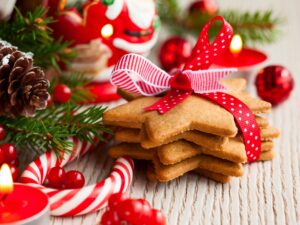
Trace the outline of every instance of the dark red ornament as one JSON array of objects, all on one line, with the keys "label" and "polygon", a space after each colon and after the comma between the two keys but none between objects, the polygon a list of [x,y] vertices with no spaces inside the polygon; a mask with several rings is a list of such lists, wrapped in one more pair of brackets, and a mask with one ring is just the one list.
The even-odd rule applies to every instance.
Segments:
[{"label": "dark red ornament", "polygon": [[55,86],[53,93],[53,97],[55,101],[61,103],[65,103],[69,101],[71,99],[72,93],[71,89],[66,85],[62,84],[59,84]]},{"label": "dark red ornament", "polygon": [[0,124],[0,141],[4,139],[6,131],[5,133],[5,127],[4,126]]},{"label": "dark red ornament", "polygon": [[53,167],[49,172],[47,176],[47,186],[58,189],[61,189],[63,186],[64,181],[65,177],[65,172],[63,168],[56,166],[58,167]]},{"label": "dark red ornament", "polygon": [[183,67],[182,66],[190,56],[192,52],[192,44],[185,39],[181,37],[176,36],[170,38],[165,41],[160,50],[159,54],[159,58],[162,68],[168,71],[172,70],[171,69]]},{"label": "dark red ornament", "polygon": [[0,167],[4,162],[5,164],[5,155],[4,151],[0,146]]},{"label": "dark red ornament", "polygon": [[13,161],[17,159],[17,151],[14,145],[7,143],[3,144],[2,144],[0,148],[4,151],[5,161],[5,162],[9,164]]},{"label": "dark red ornament", "polygon": [[206,13],[212,16],[214,16],[216,15],[218,11],[218,7],[215,1],[216,0],[196,0],[191,4],[189,8],[189,12],[190,14],[199,13]]},{"label": "dark red ornament", "polygon": [[12,177],[14,182],[17,181],[19,174],[18,168],[16,166],[10,165],[9,165],[12,175]]},{"label": "dark red ornament", "polygon": [[294,80],[291,74],[285,67],[278,65],[272,65],[264,68],[259,71],[256,78],[256,86],[258,95],[264,100],[269,102],[273,105],[276,105],[285,101],[289,96],[294,87]]},{"label": "dark red ornament", "polygon": [[67,172],[65,176],[64,184],[64,188],[68,189],[72,189],[81,188],[83,187],[85,183],[85,179],[82,173],[78,171],[74,170],[70,170],[72,171]]}]

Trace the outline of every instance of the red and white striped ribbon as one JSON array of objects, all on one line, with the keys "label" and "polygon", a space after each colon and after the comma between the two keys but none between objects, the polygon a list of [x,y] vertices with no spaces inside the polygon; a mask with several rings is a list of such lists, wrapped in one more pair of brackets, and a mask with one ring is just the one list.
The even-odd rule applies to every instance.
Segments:
[{"label": "red and white striped ribbon", "polygon": [[[121,58],[114,68],[111,78],[111,83],[130,92],[141,94],[145,96],[150,96],[157,95],[166,91],[170,90],[170,81],[172,77],[171,75],[157,67],[157,66],[147,59],[142,56],[135,54],[131,53],[126,55]],[[238,70],[234,68],[227,68],[225,69],[201,70],[196,71],[190,70],[186,70],[182,71],[182,74],[185,74],[189,79],[192,88],[195,93],[203,93],[224,90],[225,88],[218,82],[233,72]]]},{"label": "red and white striped ribbon", "polygon": [[91,144],[86,142],[80,142],[75,138],[73,138],[74,145],[73,150],[70,154],[64,154],[63,159],[59,160],[53,151],[49,151],[38,158],[26,168],[21,177],[21,182],[26,183],[41,190],[48,195],[50,203],[51,215],[56,216],[72,216],[90,213],[98,210],[105,206],[106,206],[108,198],[114,193],[125,192],[130,185],[132,181],[134,165],[132,159],[125,157],[117,159],[113,167],[111,174],[104,180],[96,184],[87,186],[79,189],[74,189],[58,190],[42,186],[46,178],[48,171],[53,167],[58,166],[62,167],[84,154],[91,149]]}]

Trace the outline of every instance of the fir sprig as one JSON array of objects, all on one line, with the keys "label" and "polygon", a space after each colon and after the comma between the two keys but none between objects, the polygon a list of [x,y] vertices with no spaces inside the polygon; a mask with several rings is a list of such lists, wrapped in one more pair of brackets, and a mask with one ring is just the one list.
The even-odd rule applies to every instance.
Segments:
[{"label": "fir sprig", "polygon": [[[252,44],[268,44],[275,41],[279,32],[278,26],[284,21],[280,18],[275,16],[272,10],[249,12],[242,12],[230,10],[225,11],[221,10],[217,14],[223,16],[234,28],[234,32],[241,35],[245,43]],[[178,5],[177,0],[162,0],[158,2],[158,11],[162,22],[166,24],[173,33],[180,35],[184,34],[185,35],[189,33],[197,37],[202,27],[213,17],[207,13],[195,12],[190,14],[182,12],[182,9]],[[218,32],[220,27],[216,25],[211,28],[211,36],[215,36]]]},{"label": "fir sprig", "polygon": [[103,133],[111,133],[111,130],[105,127],[102,122],[102,116],[106,108],[102,106],[83,106],[78,104],[78,102],[83,102],[90,99],[91,95],[83,87],[89,80],[78,74],[72,74],[51,82],[50,93],[53,91],[53,86],[57,83],[63,83],[69,86],[72,90],[72,99],[68,102],[64,104],[54,104],[49,106],[44,110],[38,111],[34,117],[22,117],[14,118],[0,117],[0,124],[4,125],[6,129],[6,137],[4,141],[13,143],[21,149],[38,152],[39,154],[53,148],[58,156],[63,151],[71,150],[72,144],[68,138],[76,137],[79,141],[86,141],[96,145],[95,138],[104,142]]},{"label": "fir sprig", "polygon": [[4,40],[8,41],[13,45],[18,47],[21,51],[34,53],[35,65],[45,68],[49,66],[53,66],[58,68],[58,61],[68,63],[70,59],[74,57],[75,53],[68,49],[70,43],[59,40],[55,40],[52,36],[52,29],[48,26],[55,21],[52,19],[54,18],[46,16],[47,10],[42,7],[37,7],[34,11],[30,12],[23,16],[18,9],[15,9],[16,13],[14,17],[11,21],[7,22],[0,22],[0,38]]}]

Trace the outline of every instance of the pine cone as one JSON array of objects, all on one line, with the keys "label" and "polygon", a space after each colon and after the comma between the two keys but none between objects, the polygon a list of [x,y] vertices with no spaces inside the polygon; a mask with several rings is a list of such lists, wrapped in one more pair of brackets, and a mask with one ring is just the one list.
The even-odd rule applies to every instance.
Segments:
[{"label": "pine cone", "polygon": [[43,109],[47,106],[47,102],[49,95],[48,91],[49,83],[45,78],[44,72],[39,67],[33,67],[33,62],[32,57],[27,54],[23,53],[5,42],[0,41],[0,115],[9,117],[26,116],[26,117],[33,116],[36,110]]}]

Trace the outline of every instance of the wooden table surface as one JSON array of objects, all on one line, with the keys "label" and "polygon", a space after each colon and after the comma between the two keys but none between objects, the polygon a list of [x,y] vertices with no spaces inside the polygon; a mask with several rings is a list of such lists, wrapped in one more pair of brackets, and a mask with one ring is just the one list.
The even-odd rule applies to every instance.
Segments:
[{"label": "wooden table surface", "polygon": [[[287,224],[291,225],[300,224],[300,146],[300,116],[299,112],[300,100],[300,51],[300,20],[299,16],[300,4],[299,0],[284,1],[280,0],[267,0],[263,1],[257,0],[248,1],[228,0],[218,0],[220,8],[234,8],[243,10],[272,9],[277,13],[285,18],[285,23],[282,27],[281,37],[276,43],[263,48],[269,56],[268,64],[274,63],[284,65],[292,72],[296,81],[296,87],[290,99],[285,103],[274,109],[269,118],[272,124],[280,129],[282,133],[280,140],[276,141],[276,148],[277,156],[272,162],[256,163],[244,166],[245,174],[242,178],[234,179],[228,184],[220,184],[193,174],[187,175],[168,183],[150,183],[146,180],[142,166],[138,165],[133,184],[129,191],[129,195],[134,198],[146,198],[155,207],[163,210],[167,217],[169,225],[195,225],[202,224],[206,225],[249,224],[269,225],[274,224],[282,225]],[[104,178],[112,164],[111,160],[104,156],[104,149],[81,158],[79,163],[69,166],[83,171],[89,183],[94,183],[98,180]],[[102,212],[80,217],[68,218],[53,218],[52,225],[95,225]]]}]

